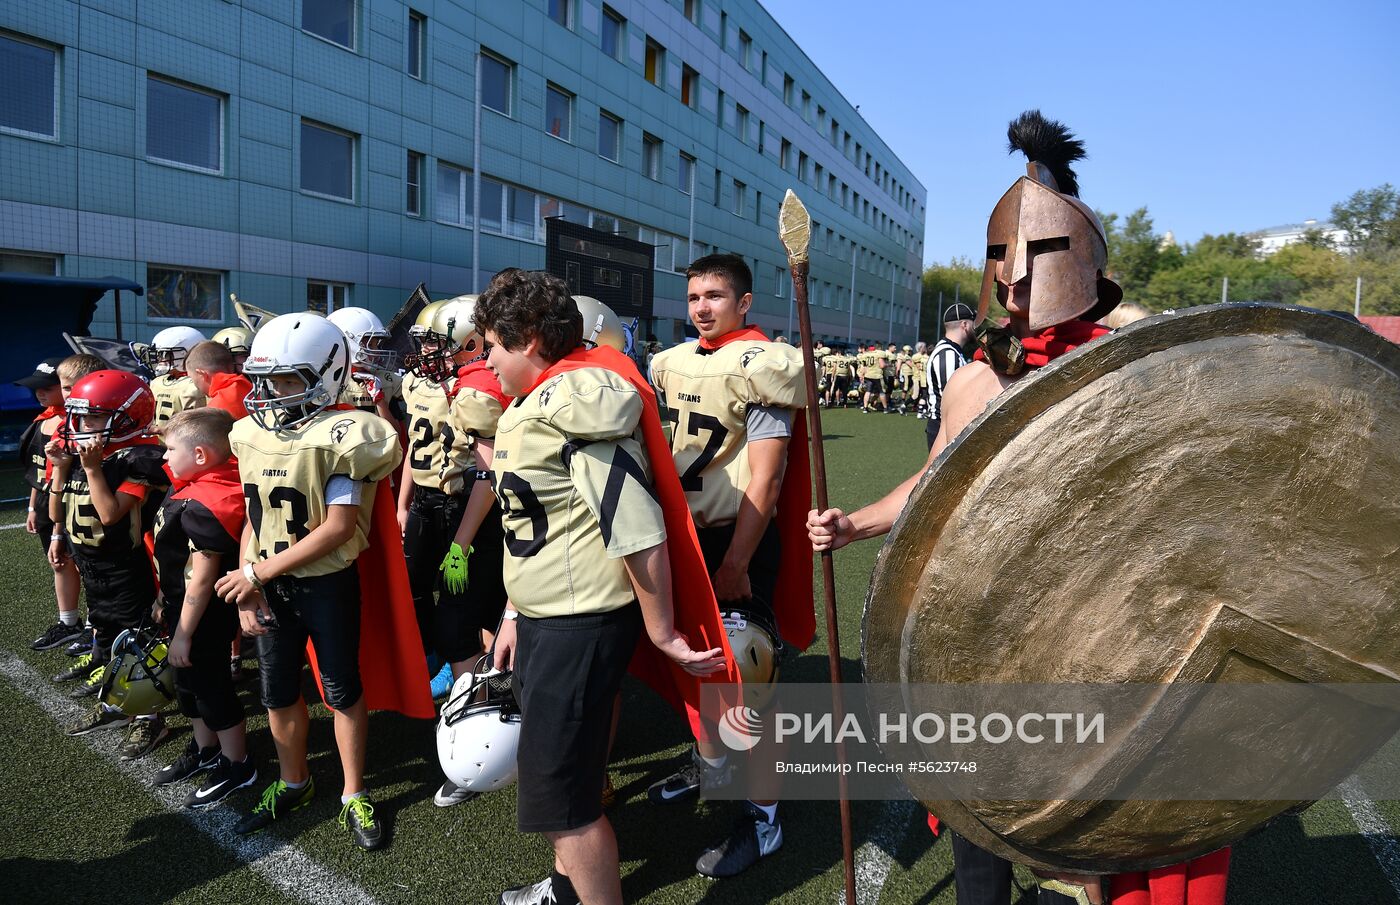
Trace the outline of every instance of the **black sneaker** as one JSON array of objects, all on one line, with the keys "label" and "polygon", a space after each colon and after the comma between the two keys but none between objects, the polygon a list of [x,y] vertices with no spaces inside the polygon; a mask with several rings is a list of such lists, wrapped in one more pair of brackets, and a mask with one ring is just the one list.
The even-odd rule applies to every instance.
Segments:
[{"label": "black sneaker", "polygon": [[31,649],[38,651],[49,650],[77,640],[83,633],[83,627],[79,625],[68,625],[62,622],[57,622],[49,627],[31,643]]},{"label": "black sneaker", "polygon": [[89,627],[84,627],[81,634],[71,643],[64,650],[65,654],[71,657],[79,657],[91,651],[93,646],[93,630]]},{"label": "black sneaker", "polygon": [[75,660],[70,668],[59,673],[53,677],[53,681],[57,683],[67,682],[88,677],[94,668],[93,658],[90,652],[81,655]]},{"label": "black sneaker", "polygon": [[135,760],[148,755],[170,733],[162,716],[158,714],[151,719],[134,719],[120,748],[120,759],[126,761]]},{"label": "black sneaker", "polygon": [[66,730],[66,734],[73,737],[84,735],[93,731],[126,727],[133,719],[119,711],[109,709],[99,704]]},{"label": "black sneaker", "polygon": [[579,902],[577,895],[563,899],[555,892],[552,875],[538,882],[511,888],[502,893],[498,899],[498,905],[574,905]]},{"label": "black sneaker", "polygon": [[252,811],[236,824],[234,832],[239,835],[246,835],[264,830],[280,817],[309,804],[314,795],[314,780],[309,778],[306,785],[298,789],[290,788],[280,777],[265,789],[258,804]]},{"label": "black sneaker", "polygon": [[249,756],[240,762],[233,762],[219,753],[217,757],[217,764],[203,786],[189,793],[184,802],[185,807],[196,809],[212,806],[222,800],[235,791],[253,785],[257,779],[257,772]]},{"label": "black sneaker", "polygon": [[87,678],[68,694],[70,698],[79,699],[97,695],[102,688],[107,663],[94,665],[90,664]]},{"label": "black sneaker", "polygon": [[216,745],[201,749],[192,737],[182,753],[175,761],[159,770],[153,782],[157,787],[188,779],[202,772],[214,769],[220,758],[220,748]]},{"label": "black sneaker", "polygon": [[668,804],[686,800],[699,794],[702,784],[716,787],[727,783],[732,770],[732,765],[724,764],[718,767],[711,767],[703,759],[696,748],[692,745],[689,761],[673,774],[651,785],[648,789],[648,797],[655,804]]},{"label": "black sneaker", "polygon": [[355,843],[363,848],[371,850],[379,848],[384,842],[382,823],[375,819],[373,805],[366,795],[362,794],[352,798],[343,805],[339,818],[340,825],[348,829]]},{"label": "black sneaker", "polygon": [[782,844],[781,820],[776,817],[770,824],[765,814],[751,802],[745,802],[742,813],[735,823],[729,837],[702,853],[696,863],[697,872],[705,876],[715,878],[727,878],[737,875],[780,848]]}]

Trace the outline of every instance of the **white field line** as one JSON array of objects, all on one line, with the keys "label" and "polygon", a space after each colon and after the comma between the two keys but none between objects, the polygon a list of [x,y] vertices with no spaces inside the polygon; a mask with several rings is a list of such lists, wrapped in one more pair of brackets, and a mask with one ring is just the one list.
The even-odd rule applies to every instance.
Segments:
[{"label": "white field line", "polygon": [[27,523],[24,522],[11,523],[13,524],[0,525],[0,530],[9,530],[13,529],[24,528]]},{"label": "white field line", "polygon": [[1358,783],[1354,779],[1343,784],[1341,788],[1345,795],[1343,801],[1353,820],[1370,847],[1383,873],[1400,899],[1400,842],[1396,836],[1396,831],[1376,808],[1371,799],[1367,797]]},{"label": "white field line", "polygon": [[[880,899],[898,848],[905,838],[918,806],[916,802],[909,800],[891,800],[884,802],[870,838],[858,848],[855,854],[856,898],[858,905],[876,905]],[[844,901],[844,886],[836,895],[838,905]]]},{"label": "white field line", "polygon": [[[243,838],[232,832],[239,815],[230,807],[220,806],[199,810],[183,808],[188,782],[164,787],[149,786],[156,769],[149,760],[121,761],[112,742],[116,730],[100,730],[79,738],[114,768],[140,785],[167,810],[182,815],[192,826],[289,897],[313,905],[376,905],[376,899],[367,891],[315,861],[299,848],[267,832]],[[86,708],[67,698],[46,678],[12,653],[0,651],[0,675],[18,692],[26,696],[52,716],[61,728],[80,718]]]}]

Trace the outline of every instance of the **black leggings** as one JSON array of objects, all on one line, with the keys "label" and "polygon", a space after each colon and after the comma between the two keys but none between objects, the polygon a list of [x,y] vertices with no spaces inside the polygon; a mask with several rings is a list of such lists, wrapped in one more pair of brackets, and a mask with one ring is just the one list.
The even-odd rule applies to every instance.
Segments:
[{"label": "black leggings", "polygon": [[108,555],[90,553],[83,545],[73,545],[73,556],[86,596],[89,618],[94,630],[93,660],[102,663],[110,658],[110,649],[118,634],[126,629],[150,625],[152,606],[156,597],[156,586],[150,558],[143,547]]},{"label": "black leggings", "polygon": [[[214,596],[209,602],[191,637],[190,653],[191,667],[176,668],[176,692],[181,713],[187,717],[201,719],[210,730],[217,732],[231,728],[243,720],[244,712],[230,673],[229,662],[230,643],[239,631],[237,608]],[[173,635],[178,626],[182,608],[179,604],[167,604],[165,620]]]},{"label": "black leggings", "polygon": [[291,706],[301,699],[301,677],[308,637],[315,649],[326,706],[342,711],[356,704],[362,695],[359,659],[361,606],[358,568],[354,564],[338,572],[314,577],[279,577],[267,583],[266,598],[278,625],[257,639],[264,708],[277,709]]}]

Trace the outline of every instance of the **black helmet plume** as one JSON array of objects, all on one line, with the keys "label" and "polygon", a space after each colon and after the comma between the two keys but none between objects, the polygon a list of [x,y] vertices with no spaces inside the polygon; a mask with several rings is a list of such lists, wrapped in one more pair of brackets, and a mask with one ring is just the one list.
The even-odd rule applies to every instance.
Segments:
[{"label": "black helmet plume", "polygon": [[1078,198],[1077,178],[1071,164],[1086,157],[1083,142],[1075,137],[1065,125],[1057,121],[1047,119],[1037,110],[1031,110],[1023,113],[1008,125],[1009,154],[1021,150],[1030,162],[1039,162],[1050,171],[1060,192]]}]

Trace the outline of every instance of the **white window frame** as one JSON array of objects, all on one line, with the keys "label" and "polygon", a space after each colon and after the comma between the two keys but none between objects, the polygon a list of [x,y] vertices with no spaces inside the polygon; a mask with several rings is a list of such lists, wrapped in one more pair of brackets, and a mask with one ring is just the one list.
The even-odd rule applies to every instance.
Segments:
[{"label": "white window frame", "polygon": [[[660,182],[664,171],[664,165],[661,157],[664,152],[664,142],[648,133],[644,133],[643,140],[642,170],[645,177],[654,181]],[[653,160],[655,164],[655,173],[653,176]]]},{"label": "white window frame", "polygon": [[466,200],[466,194],[471,184],[472,171],[466,168],[458,166],[442,160],[437,160],[435,170],[435,178],[441,180],[441,170],[445,168],[455,172],[458,177],[457,194],[457,209],[461,216],[461,221],[449,220],[442,220],[437,213],[437,185],[433,194],[433,211],[432,218],[434,222],[458,228],[470,228],[474,226],[471,207]]},{"label": "white window frame", "polygon": [[[352,292],[353,284],[327,280],[307,279],[307,291],[308,297],[313,287],[320,287],[325,289],[326,314],[352,306]],[[338,288],[344,290],[343,300],[339,307],[333,307],[333,290]],[[309,303],[306,310],[311,311],[318,310],[311,308]]]},{"label": "white window frame", "polygon": [[52,266],[52,271],[48,274],[42,274],[37,271],[26,270],[22,271],[7,271],[0,267],[0,272],[35,273],[41,275],[61,275],[62,269],[61,263],[63,259],[61,255],[32,251],[3,248],[0,248],[0,257],[27,258],[37,261],[48,261]]},{"label": "white window frame", "polygon": [[[408,39],[406,43],[406,71],[409,76],[417,80],[422,81],[426,79],[427,36],[428,16],[411,8],[408,11]],[[418,67],[416,73],[411,65],[412,61],[411,53],[414,40],[414,28],[415,22],[420,24],[418,35]]]},{"label": "white window frame", "polygon": [[487,58],[506,67],[506,104],[507,110],[503,111],[488,104],[483,91],[482,98],[482,107],[509,118],[513,118],[514,82],[515,84],[516,65],[504,57],[482,47],[480,52],[484,63]]},{"label": "white window frame", "polygon": [[[601,12],[603,19],[600,23],[600,41],[599,48],[605,57],[616,60],[623,60],[625,56],[626,32],[627,19],[607,5],[603,5]],[[607,20],[611,20],[617,26],[615,52],[610,54],[603,50],[602,41],[603,29],[607,28]]]},{"label": "white window frame", "polygon": [[[545,131],[548,136],[566,143],[572,144],[574,103],[575,95],[553,82],[547,82],[544,108],[545,116]],[[564,134],[560,136],[551,131],[549,119],[549,97],[552,92],[563,98],[565,103]]]},{"label": "white window frame", "polygon": [[53,101],[52,134],[43,134],[8,126],[0,125],[0,133],[55,143],[60,141],[59,133],[61,118],[60,111],[62,100],[61,69],[62,59],[62,48],[48,43],[11,32],[0,32],[0,36],[19,43],[29,44],[53,52]]},{"label": "white window frame", "polygon": [[[620,163],[622,152],[623,126],[623,120],[619,117],[604,109],[600,108],[599,113],[599,141],[598,156],[602,159],[616,163]],[[602,123],[604,119],[609,120],[616,128],[614,146],[615,157],[609,157],[602,153],[601,143]]]},{"label": "white window frame", "polygon": [[[304,117],[299,120],[302,127],[309,126],[346,137],[350,140],[350,168],[351,184],[349,197],[328,194],[301,187],[306,175],[303,171],[297,174],[300,194],[347,204],[356,204],[358,154],[358,136],[353,133]],[[299,130],[298,137],[297,157],[299,168],[301,159],[303,136]]]},{"label": "white window frame", "polygon": [[546,0],[546,18],[554,22],[571,31],[575,30],[575,0],[559,0],[563,7],[565,21],[561,23],[556,19],[549,15],[548,6],[549,0]]},{"label": "white window frame", "polygon": [[226,143],[226,119],[225,94],[212,90],[196,86],[147,71],[147,88],[146,122],[148,129],[150,120],[149,85],[150,81],[157,81],[181,89],[213,97],[218,103],[218,129],[219,133],[218,166],[213,169],[152,155],[149,150],[149,134],[146,139],[146,160],[157,164],[204,174],[223,175],[225,171]]},{"label": "white window frame", "polygon": [[[678,188],[684,195],[691,195],[695,191],[698,165],[697,158],[683,151],[678,151]],[[687,182],[682,178],[687,164],[689,165],[690,176],[687,185],[682,183]]]},{"label": "white window frame", "polygon": [[207,318],[164,317],[150,315],[149,306],[146,310],[146,323],[167,323],[174,324],[201,323],[222,323],[224,319],[226,277],[224,271],[204,268],[154,262],[146,262],[146,286],[150,285],[149,273],[151,268],[191,273],[214,274],[219,278],[219,287],[217,293],[218,309],[215,317]]},{"label": "white window frame", "polygon": [[343,44],[331,38],[309,30],[305,26],[305,6],[308,0],[301,0],[301,13],[299,28],[303,33],[332,45],[357,53],[357,43],[360,12],[359,8],[361,0],[349,0],[351,9],[350,26],[350,45]]},{"label": "white window frame", "polygon": [[[416,177],[416,191],[417,211],[409,210],[407,190],[405,196],[405,214],[410,217],[423,218],[424,214],[424,208],[427,158],[425,154],[406,148],[405,189],[415,185],[413,177]],[[414,172],[409,172],[408,163],[417,164],[412,168]]]}]

